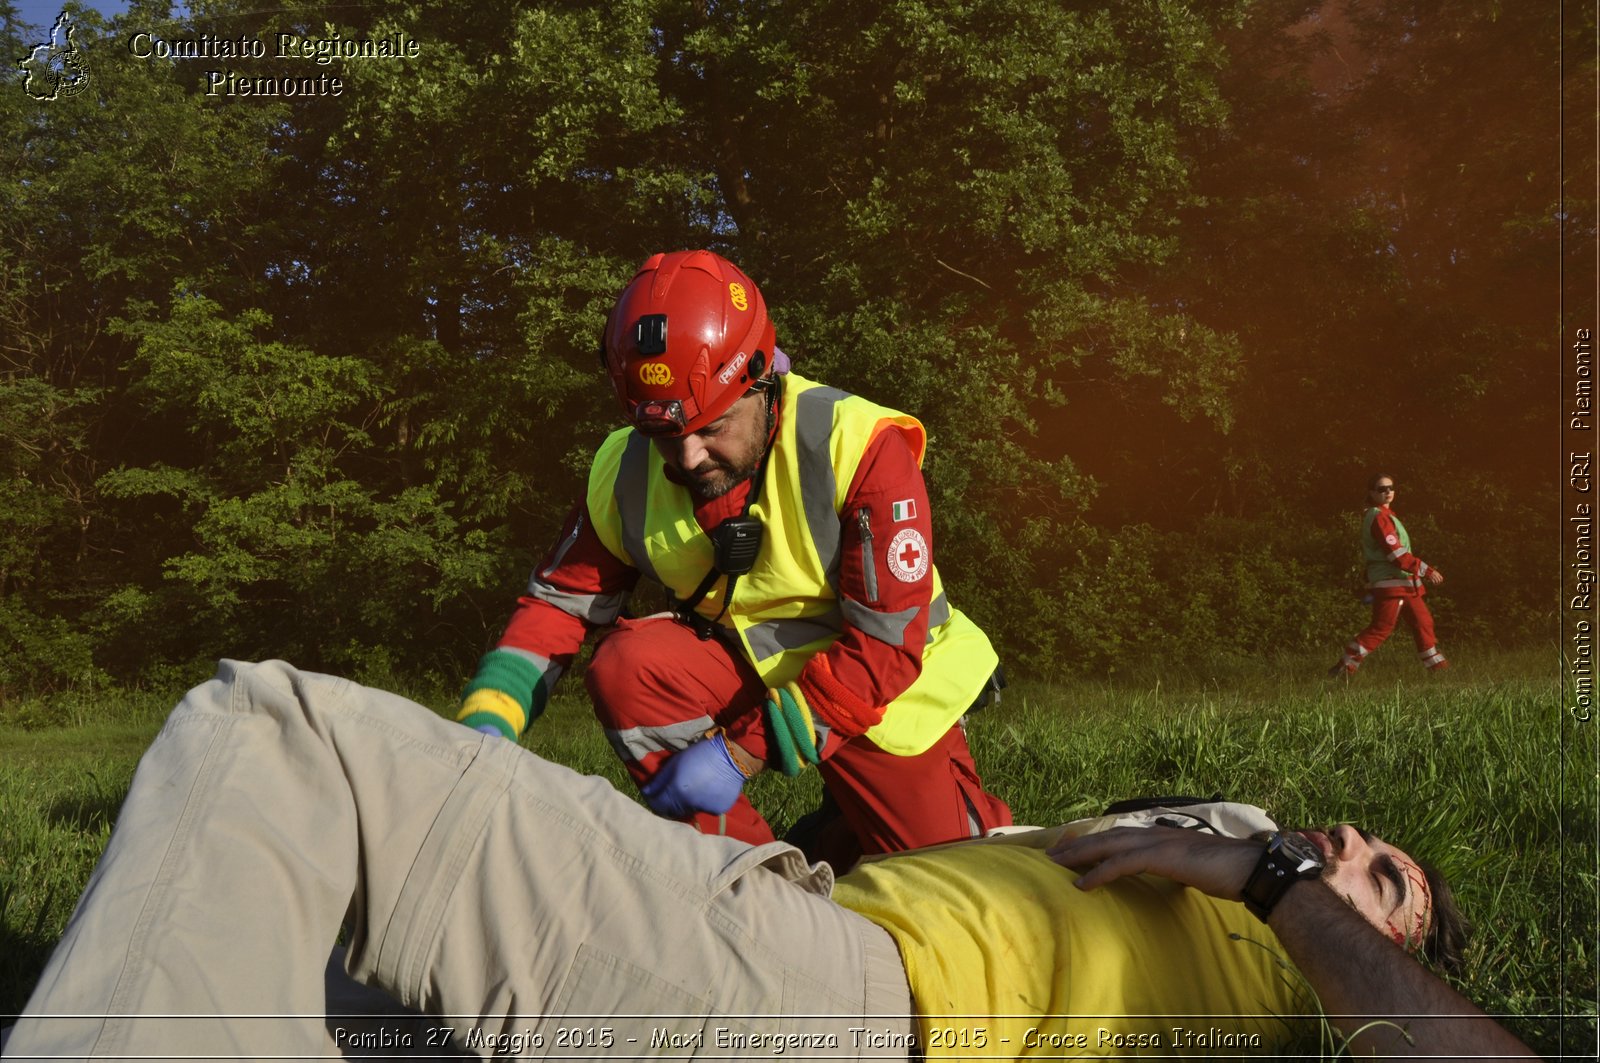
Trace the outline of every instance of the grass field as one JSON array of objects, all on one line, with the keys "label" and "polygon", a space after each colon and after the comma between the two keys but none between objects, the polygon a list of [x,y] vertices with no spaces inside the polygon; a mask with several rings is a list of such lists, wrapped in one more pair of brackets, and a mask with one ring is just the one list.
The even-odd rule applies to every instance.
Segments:
[{"label": "grass field", "polygon": [[[1556,650],[1453,655],[1454,669],[1437,677],[1422,672],[1404,652],[1378,656],[1351,682],[1324,682],[1316,662],[1249,662],[1215,674],[1046,686],[1014,681],[1001,705],[973,717],[969,735],[988,786],[1010,802],[1020,821],[1044,825],[1095,813],[1113,800],[1146,794],[1216,794],[1264,806],[1289,825],[1357,822],[1437,864],[1455,886],[1462,908],[1477,928],[1459,988],[1546,1056],[1595,1053],[1597,887],[1596,723],[1577,724],[1563,712]],[[138,757],[173,701],[173,694],[143,692],[13,703],[0,709],[0,1014],[21,1008],[108,835]],[[622,782],[623,775],[588,712],[579,685],[570,681],[528,743],[543,756]],[[779,828],[813,808],[820,792],[815,773],[794,782],[766,775],[753,783],[753,799]],[[448,698],[436,692],[421,699],[444,710]]]}]

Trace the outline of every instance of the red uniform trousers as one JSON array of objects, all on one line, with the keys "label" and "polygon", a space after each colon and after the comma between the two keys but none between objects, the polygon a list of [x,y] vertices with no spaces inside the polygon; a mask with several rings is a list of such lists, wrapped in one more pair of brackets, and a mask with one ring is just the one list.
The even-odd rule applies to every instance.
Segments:
[{"label": "red uniform trousers", "polygon": [[[668,617],[623,620],[599,642],[585,676],[597,718],[634,781],[643,785],[670,755],[700,738],[708,730],[751,712],[761,712],[767,689],[751,664],[719,638],[701,641],[691,629]],[[807,853],[814,859],[826,859],[842,872],[861,855],[896,851],[983,835],[989,828],[1011,823],[1008,806],[983,790],[961,726],[957,724],[931,748],[918,756],[899,756],[883,751],[862,735],[841,744],[818,765],[824,784],[839,807],[849,832],[829,831],[827,851]],[[772,828],[743,795],[726,815],[726,834],[756,844],[773,840]],[[698,814],[688,820],[704,833],[717,834],[722,827],[716,815]]]},{"label": "red uniform trousers", "polygon": [[1346,647],[1343,662],[1347,672],[1355,672],[1367,655],[1383,644],[1393,632],[1400,616],[1404,616],[1414,636],[1419,659],[1430,670],[1446,666],[1447,662],[1436,646],[1433,619],[1421,593],[1409,593],[1404,595],[1374,598],[1372,617],[1368,626],[1354,637]]}]

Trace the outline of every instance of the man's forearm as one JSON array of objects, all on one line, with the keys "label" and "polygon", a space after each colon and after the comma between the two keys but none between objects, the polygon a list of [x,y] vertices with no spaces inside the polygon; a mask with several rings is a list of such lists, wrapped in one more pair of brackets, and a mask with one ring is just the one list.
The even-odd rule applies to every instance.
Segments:
[{"label": "man's forearm", "polygon": [[[1423,1056],[1438,1059],[1532,1057],[1526,1047],[1386,937],[1320,880],[1299,882],[1280,897],[1269,917],[1270,927],[1318,997],[1323,1010],[1338,1029],[1354,1039],[1354,1051],[1361,1056]],[[1077,881],[1079,889],[1096,889],[1129,875],[1148,873],[1163,876],[1223,899],[1236,901],[1262,850],[1261,843],[1157,826],[1143,829],[1120,828],[1054,842],[1048,854],[1060,864],[1087,869]]]},{"label": "man's forearm", "polygon": [[1354,1036],[1353,1051],[1360,1056],[1425,1056],[1437,1059],[1534,1055],[1527,1048],[1448,985],[1407,956],[1398,946],[1381,935],[1322,882],[1305,882],[1288,891],[1270,915],[1269,924],[1315,992],[1332,1025],[1348,1038]]}]

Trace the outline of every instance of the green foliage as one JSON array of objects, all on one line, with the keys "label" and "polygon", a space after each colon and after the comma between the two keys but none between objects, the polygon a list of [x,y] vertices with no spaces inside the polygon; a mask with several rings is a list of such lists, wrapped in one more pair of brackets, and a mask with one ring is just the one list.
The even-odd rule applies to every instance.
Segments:
[{"label": "green foliage", "polygon": [[105,677],[94,661],[94,643],[88,633],[77,629],[61,617],[36,615],[18,596],[9,596],[0,600],[0,636],[11,649],[0,658],[0,689],[28,689],[44,692],[76,685],[94,689]]},{"label": "green foliage", "polygon": [[98,392],[93,389],[63,390],[38,377],[18,375],[0,379],[0,508],[0,587],[10,590],[40,577],[36,550],[39,539],[72,518],[71,495],[61,489],[63,479],[69,476],[67,456],[84,446],[84,419]]},{"label": "green foliage", "polygon": [[[1548,514],[1525,502],[1532,454],[1476,431],[1488,416],[1542,408],[1519,352],[1537,348],[1538,249],[1552,226],[1524,116],[1551,42],[1533,10],[1421,0],[1240,0],[1208,5],[981,0],[709,4],[681,1],[256,6],[221,0],[173,21],[147,5],[112,23],[82,12],[77,41],[93,61],[91,91],[50,105],[0,92],[0,589],[23,652],[0,675],[0,699],[105,673],[134,678],[214,655],[294,655],[301,663],[388,671],[467,665],[494,637],[522,576],[581,490],[590,452],[617,417],[594,367],[594,340],[612,297],[648,252],[697,244],[728,252],[760,281],[799,370],[923,418],[941,569],[955,603],[978,618],[1023,668],[1050,675],[1186,666],[1341,639],[1359,618],[1346,594],[1346,509],[1369,463],[1396,462],[1418,546],[1452,578],[1436,601],[1443,631],[1528,635],[1550,606],[1525,544],[1550,541]],[[339,62],[344,96],[273,101],[207,98],[194,63],[134,58],[122,43],[133,28],[165,36],[410,35],[416,60]],[[1464,138],[1443,113],[1492,115],[1496,136]],[[1341,83],[1323,73],[1330,50],[1364,58]],[[243,75],[286,72],[271,59],[233,63]],[[1429,35],[1391,32],[1398,22],[1446,26]]]},{"label": "green foliage", "polygon": [[[356,417],[372,418],[382,391],[374,365],[354,357],[329,357],[256,337],[272,325],[266,313],[252,309],[231,320],[208,298],[178,293],[167,320],[122,323],[118,329],[138,339],[134,392],[144,398],[153,417],[165,416],[190,437],[179,466],[163,463],[110,470],[95,485],[105,499],[145,506],[157,502],[177,508],[195,547],[162,560],[163,575],[181,588],[189,646],[221,652],[233,644],[258,653],[293,654],[342,666],[362,665],[370,656],[363,646],[407,646],[417,638],[410,628],[464,593],[492,584],[496,563],[485,531],[462,528],[448,500],[430,483],[381,493],[347,471],[377,457],[371,436]],[[144,623],[137,609],[128,619]]]}]

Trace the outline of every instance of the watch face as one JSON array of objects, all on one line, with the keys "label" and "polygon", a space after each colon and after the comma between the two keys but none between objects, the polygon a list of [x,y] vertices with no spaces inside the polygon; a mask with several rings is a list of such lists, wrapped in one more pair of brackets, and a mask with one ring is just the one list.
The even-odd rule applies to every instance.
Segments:
[{"label": "watch face", "polygon": [[1313,842],[1298,833],[1285,832],[1276,836],[1275,847],[1293,864],[1295,873],[1302,876],[1313,870],[1320,870],[1324,865],[1324,859],[1320,848]]}]

